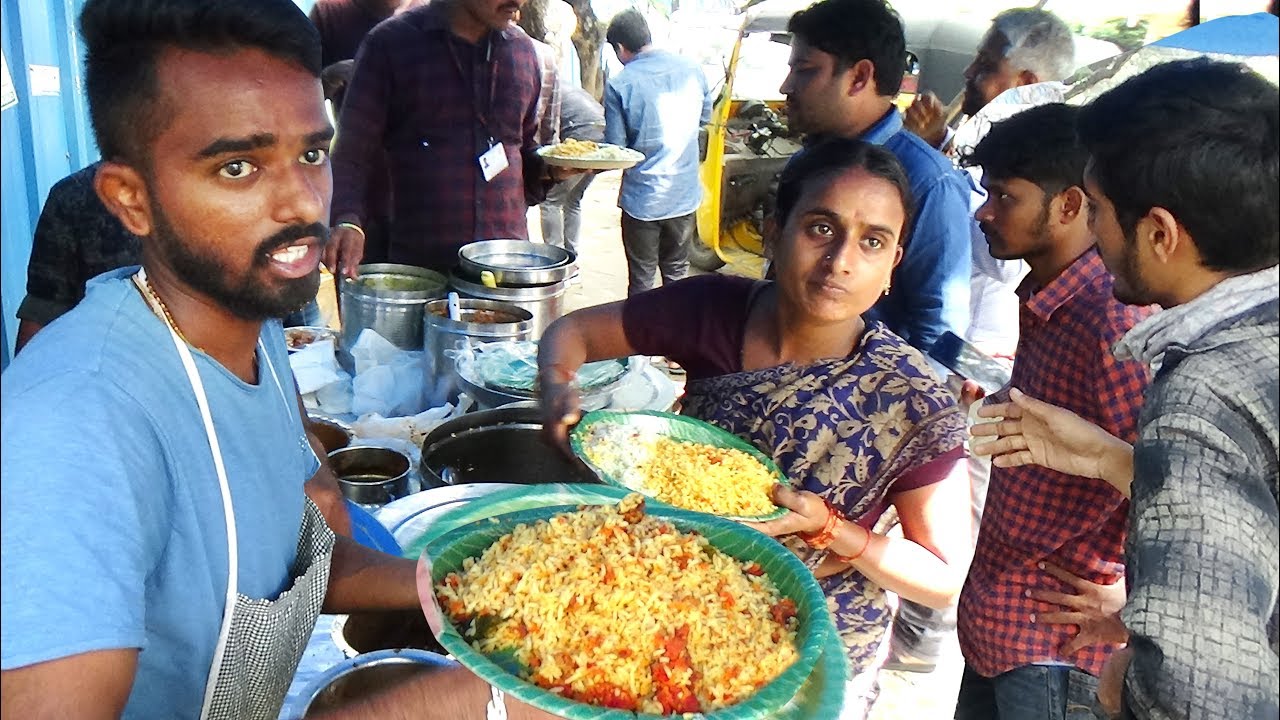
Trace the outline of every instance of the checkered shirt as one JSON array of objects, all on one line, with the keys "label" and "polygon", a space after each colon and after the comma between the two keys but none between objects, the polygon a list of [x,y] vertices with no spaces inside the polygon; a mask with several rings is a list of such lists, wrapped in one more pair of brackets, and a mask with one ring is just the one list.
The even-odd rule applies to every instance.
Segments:
[{"label": "checkered shirt", "polygon": [[[958,633],[965,660],[980,675],[992,677],[1018,667],[1039,663],[1070,664],[1097,676],[1112,648],[1104,646],[1090,647],[1069,658],[1058,651],[1075,633],[1074,626],[1032,623],[1031,616],[1058,608],[1026,597],[1025,590],[1039,588],[1071,593],[1075,591],[1036,566],[1046,560],[1092,582],[1110,584],[1122,579],[1128,501],[1105,481],[1071,476],[1037,466],[992,469],[988,496],[975,555],[959,603]],[[1031,396],[1067,408],[1132,443],[1144,392],[1150,380],[1149,368],[1139,361],[1117,361],[1111,351],[1113,344],[1153,309],[1123,305],[1112,296],[1112,278],[1092,248],[1043,288],[1035,288],[1030,277],[1020,285],[1020,335],[1011,383]]]},{"label": "checkered shirt", "polygon": [[50,190],[35,230],[27,277],[27,293],[16,313],[18,318],[46,326],[83,300],[86,282],[104,272],[139,263],[141,258],[141,239],[127,231],[119,220],[106,208],[93,189],[94,178],[100,163],[94,163],[58,181]]},{"label": "checkered shirt", "polygon": [[[544,166],[536,155],[538,126],[537,105],[542,83],[541,67],[532,40],[515,25],[491,34],[474,45],[451,33],[443,5],[428,4],[388,19],[373,29],[360,46],[340,116],[333,158],[334,188],[331,217],[336,221],[348,214],[366,218],[365,189],[378,149],[385,150],[391,178],[392,210],[389,260],[449,272],[457,262],[457,249],[482,238],[528,238],[526,215],[529,202],[546,193],[538,180]],[[509,167],[487,182],[482,175],[478,159],[490,147],[490,139],[504,144]]]}]

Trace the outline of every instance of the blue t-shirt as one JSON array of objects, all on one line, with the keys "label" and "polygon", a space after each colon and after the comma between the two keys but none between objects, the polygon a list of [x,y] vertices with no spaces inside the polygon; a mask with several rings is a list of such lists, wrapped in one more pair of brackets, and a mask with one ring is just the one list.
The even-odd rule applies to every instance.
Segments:
[{"label": "blue t-shirt", "polygon": [[[969,208],[970,188],[968,178],[945,157],[914,134],[904,129],[900,113],[893,107],[883,117],[863,134],[860,139],[883,146],[895,154],[904,167],[917,206],[904,254],[892,277],[896,288],[873,307],[869,317],[881,320],[895,333],[925,354],[945,330],[964,338],[969,323],[972,261],[970,230],[973,218]],[[930,361],[945,376],[945,369]]]},{"label": "blue t-shirt", "polygon": [[[224,608],[227,577],[227,542],[219,483],[194,395],[165,324],[151,312],[129,278],[135,267],[104,274],[90,283],[85,300],[36,336],[3,374],[0,470],[0,573],[3,634],[0,640],[0,664],[5,670],[95,650],[140,648],[138,669],[125,712],[125,718],[197,718]],[[304,502],[303,485],[319,465],[304,436],[280,325],[265,324],[261,337],[284,392],[277,388],[270,366],[259,353],[259,384],[249,386],[202,352],[192,351],[210,404],[231,489],[239,543],[238,591],[252,598],[274,599],[290,586]]]},{"label": "blue t-shirt", "polygon": [[696,211],[701,198],[698,141],[699,130],[710,118],[712,99],[705,75],[700,67],[689,59],[661,49],[650,49],[642,52],[615,76],[609,78],[604,94],[605,138],[608,143],[632,148],[644,154],[646,159],[624,172],[618,205],[635,219],[650,221],[679,217]]}]

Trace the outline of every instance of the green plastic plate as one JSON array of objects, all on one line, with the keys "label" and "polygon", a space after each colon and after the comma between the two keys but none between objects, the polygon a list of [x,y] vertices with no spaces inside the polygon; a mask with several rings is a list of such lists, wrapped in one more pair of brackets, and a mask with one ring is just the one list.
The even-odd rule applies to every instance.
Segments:
[{"label": "green plastic plate", "polygon": [[[789,480],[771,459],[753,445],[733,434],[703,421],[672,413],[653,411],[638,411],[628,412],[605,410],[588,412],[569,434],[572,451],[597,474],[604,483],[649,495],[645,489],[633,486],[597,465],[589,458],[584,445],[592,430],[597,424],[612,424],[634,429],[642,433],[665,436],[675,440],[692,442],[739,450],[750,454],[768,469],[779,483],[790,484]],[[772,512],[756,516],[724,516],[733,520],[764,521],[776,519],[786,514],[787,510],[780,507]]]},{"label": "green plastic plate", "polygon": [[[832,630],[824,596],[810,572],[797,558],[771,538],[733,522],[646,501],[647,514],[667,520],[683,531],[698,531],[715,547],[738,560],[758,562],[782,594],[796,601],[798,660],[770,683],[739,704],[692,717],[710,720],[756,720],[779,717],[813,673],[815,666],[827,650]],[[511,667],[507,659],[487,656],[472,648],[442,613],[435,600],[434,585],[447,574],[460,569],[465,558],[480,556],[487,547],[521,523],[530,523],[576,509],[577,504],[538,507],[493,516],[451,528],[426,543],[418,564],[418,592],[428,621],[442,646],[458,661],[491,684],[533,706],[571,720],[656,720],[665,716],[602,708],[565,698],[522,680],[503,666]],[[627,492],[608,488],[596,488],[591,493],[596,504],[617,502]],[[573,496],[579,486],[564,485],[548,489],[552,497]],[[516,502],[537,503],[542,489],[533,488]],[[465,508],[461,512],[479,512]]]},{"label": "green plastic plate", "polygon": [[826,619],[828,626],[827,640],[822,654],[809,677],[796,695],[790,701],[771,716],[771,720],[838,720],[845,696],[845,690],[849,677],[849,663],[841,639],[829,615]]}]

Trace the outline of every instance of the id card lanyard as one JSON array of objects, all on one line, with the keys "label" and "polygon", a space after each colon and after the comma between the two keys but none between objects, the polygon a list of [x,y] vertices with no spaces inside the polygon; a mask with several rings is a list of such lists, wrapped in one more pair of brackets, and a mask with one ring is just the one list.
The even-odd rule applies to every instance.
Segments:
[{"label": "id card lanyard", "polygon": [[[492,113],[496,95],[497,67],[492,58],[493,41],[491,32],[486,40],[485,64],[489,72],[488,105],[483,111],[476,96],[474,77],[469,94],[474,116],[480,127],[487,136],[487,148],[477,159],[486,182],[490,181],[508,167],[506,152],[502,143],[494,138],[489,123],[486,113]],[[446,42],[452,60],[461,80],[466,83],[467,77],[453,41],[451,39]]]}]

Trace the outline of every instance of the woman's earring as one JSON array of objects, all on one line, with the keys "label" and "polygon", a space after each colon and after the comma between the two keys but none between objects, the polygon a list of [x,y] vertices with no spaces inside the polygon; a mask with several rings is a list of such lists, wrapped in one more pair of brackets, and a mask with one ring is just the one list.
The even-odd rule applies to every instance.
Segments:
[{"label": "woman's earring", "polygon": [[882,295],[886,296],[890,293],[891,287],[891,282],[886,282],[883,289]]}]

